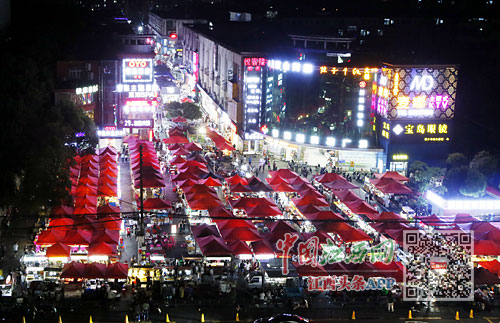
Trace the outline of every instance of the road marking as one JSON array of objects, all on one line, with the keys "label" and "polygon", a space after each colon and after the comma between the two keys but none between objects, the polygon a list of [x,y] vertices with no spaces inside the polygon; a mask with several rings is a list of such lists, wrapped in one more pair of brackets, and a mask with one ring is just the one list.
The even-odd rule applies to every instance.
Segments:
[{"label": "road marking", "polygon": [[[407,322],[418,322],[419,319],[420,320],[440,320],[443,318],[439,317],[416,317],[412,319],[410,320],[412,321],[408,321],[408,318],[400,318],[400,320],[405,320]],[[416,319],[417,321],[415,321]]]},{"label": "road marking", "polygon": [[486,320],[490,323],[492,323],[494,322],[490,319],[498,319],[498,317],[484,317],[482,318]]}]

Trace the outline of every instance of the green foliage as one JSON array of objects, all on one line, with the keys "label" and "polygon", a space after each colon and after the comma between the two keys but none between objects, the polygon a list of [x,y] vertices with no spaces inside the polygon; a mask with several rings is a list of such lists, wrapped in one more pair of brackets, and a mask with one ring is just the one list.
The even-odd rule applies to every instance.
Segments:
[{"label": "green foliage", "polygon": [[484,178],[489,178],[497,169],[498,163],[498,159],[493,155],[487,151],[481,151],[475,155],[470,164],[471,168],[476,170],[481,173],[486,177]]},{"label": "green foliage", "polygon": [[450,168],[447,172],[443,183],[448,190],[449,195],[460,195],[460,189],[464,183],[469,169],[469,167],[465,166],[461,166],[459,167],[454,167]]},{"label": "green foliage", "polygon": [[451,168],[455,167],[459,167],[467,165],[468,161],[465,155],[457,152],[458,153],[453,153],[449,154],[447,159],[446,162]]},{"label": "green foliage", "polygon": [[202,113],[199,106],[193,103],[187,102],[183,103],[182,104],[183,116],[188,119],[190,120],[194,120],[198,119],[202,117]]},{"label": "green foliage", "polygon": [[419,161],[415,161],[410,165],[409,169],[412,176],[412,185],[418,192],[423,193],[433,186],[435,181],[444,175],[444,169],[437,167],[429,167],[425,162]]},{"label": "green foliage", "polygon": [[460,193],[465,196],[468,196],[476,198],[484,196],[487,184],[485,176],[482,173],[475,169],[472,168],[468,170],[465,180],[463,184],[460,188]]}]

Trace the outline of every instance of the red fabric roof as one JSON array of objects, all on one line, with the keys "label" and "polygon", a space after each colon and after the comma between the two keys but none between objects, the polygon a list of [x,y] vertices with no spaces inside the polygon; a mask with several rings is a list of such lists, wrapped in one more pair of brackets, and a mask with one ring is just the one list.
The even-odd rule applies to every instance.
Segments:
[{"label": "red fabric roof", "polygon": [[177,165],[178,169],[180,169],[185,168],[189,166],[200,167],[204,169],[207,169],[207,165],[198,161],[194,160],[190,160],[188,161],[183,162],[185,163],[179,164]]},{"label": "red fabric roof", "polygon": [[389,194],[412,194],[413,192],[407,187],[403,184],[396,180],[388,178],[382,178],[378,179],[370,179],[370,182],[379,190],[384,193]]},{"label": "red fabric roof", "polygon": [[300,198],[305,196],[310,195],[317,198],[324,198],[323,194],[320,193],[320,192],[313,188],[307,188],[307,189],[299,191]]},{"label": "red fabric roof", "polygon": [[257,255],[276,255],[272,246],[268,241],[264,240],[258,240],[260,241],[255,241],[250,243],[252,249],[254,254]]},{"label": "red fabric roof", "polygon": [[76,262],[71,262],[66,264],[65,264],[61,272],[60,277],[61,278],[79,278],[83,277],[83,273],[85,269],[85,264]]},{"label": "red fabric roof", "polygon": [[344,179],[345,181],[345,178],[338,174],[334,173],[324,173],[326,174],[319,175],[314,177],[316,181],[320,182],[321,183],[327,183],[335,181],[340,179]]},{"label": "red fabric roof", "polygon": [[75,189],[74,195],[79,196],[85,196],[89,195],[92,196],[96,196],[98,191],[98,187],[94,185],[86,184],[81,184],[76,187],[76,191]]},{"label": "red fabric roof", "polygon": [[241,227],[237,228],[232,228],[225,230],[224,229],[221,233],[225,241],[231,241],[235,240],[246,241],[256,241],[261,240],[261,238],[259,234],[256,230],[251,229],[247,227]]},{"label": "red fabric roof", "polygon": [[305,204],[307,205],[303,205],[297,206],[298,210],[305,216],[307,214],[315,214],[321,211],[322,210],[320,206],[318,206],[311,204]]},{"label": "red fabric roof", "polygon": [[175,156],[182,156],[180,155],[186,156],[190,154],[191,153],[187,150],[183,148],[181,148],[176,150],[170,153]]},{"label": "red fabric roof", "polygon": [[271,187],[272,189],[277,192],[294,192],[295,190],[293,187],[286,183],[279,183],[281,184],[271,185]]},{"label": "red fabric roof", "polygon": [[70,247],[67,245],[61,243],[57,243],[47,248],[46,255],[46,257],[69,257],[70,255]]},{"label": "red fabric roof", "polygon": [[235,200],[231,200],[229,201],[233,208],[243,209],[250,208],[260,205],[265,205],[276,206],[276,205],[272,199],[268,198],[242,198]]},{"label": "red fabric roof", "polygon": [[351,211],[357,214],[378,214],[378,211],[375,209],[369,204],[362,200],[358,200],[354,201],[347,201],[343,202]]},{"label": "red fabric roof", "polygon": [[175,182],[184,180],[189,179],[191,179],[197,181],[201,178],[199,176],[193,173],[189,172],[184,172],[179,174],[178,174],[171,177],[171,180]]},{"label": "red fabric roof", "polygon": [[111,244],[117,244],[119,241],[119,231],[117,230],[112,230],[107,229],[103,230],[95,230],[93,234],[91,239],[92,243],[105,242]]},{"label": "red fabric roof", "polygon": [[372,240],[372,238],[362,231],[358,230],[344,222],[324,222],[322,223],[314,224],[318,230],[323,231],[330,233],[334,233],[338,234],[343,241],[347,243],[350,242]]},{"label": "red fabric roof", "polygon": [[277,175],[271,178],[266,178],[266,181],[271,185],[275,185],[283,183],[287,183],[288,181],[281,177],[282,176]]},{"label": "red fabric roof", "polygon": [[204,198],[200,199],[187,201],[191,209],[196,210],[204,210],[216,207],[221,205],[221,201],[219,199],[213,198]]},{"label": "red fabric roof", "polygon": [[359,187],[355,185],[344,179],[339,179],[334,181],[326,183],[323,183],[324,186],[331,190],[340,190],[351,189],[355,189],[359,188]]},{"label": "red fabric roof", "polygon": [[116,155],[117,153],[117,151],[115,147],[111,145],[109,145],[105,147],[99,149],[98,152],[99,155],[108,154]]},{"label": "red fabric roof", "polygon": [[189,143],[184,146],[185,149],[192,151],[201,151],[203,150],[201,146],[199,144],[192,142]]},{"label": "red fabric roof", "polygon": [[68,245],[89,245],[89,244],[92,239],[92,231],[78,229],[78,230],[69,230],[64,238],[63,242]]},{"label": "red fabric roof", "polygon": [[73,214],[79,215],[86,214],[96,214],[97,212],[96,206],[84,205],[82,206],[75,207]]},{"label": "red fabric roof", "polygon": [[232,228],[241,227],[247,227],[252,229],[256,229],[254,225],[251,221],[240,219],[231,219],[229,220],[222,220],[217,222],[217,225],[220,231]]},{"label": "red fabric roof", "polygon": [[497,276],[500,270],[500,263],[497,259],[490,261],[481,261],[477,263],[480,265],[480,266],[485,268],[491,272],[497,274]]},{"label": "red fabric roof", "polygon": [[301,198],[296,198],[292,199],[293,203],[297,206],[309,205],[310,204],[318,206],[325,206],[325,207],[329,206],[329,203],[323,198],[319,198],[312,196],[305,196]]},{"label": "red fabric roof", "polygon": [[36,243],[36,244],[41,245],[51,245],[63,241],[66,234],[66,230],[58,230],[53,229],[49,230],[45,230],[40,233],[37,238]]},{"label": "red fabric roof", "polygon": [[106,278],[125,279],[128,277],[128,264],[120,263],[112,263],[108,265],[106,269]]},{"label": "red fabric roof", "polygon": [[182,136],[172,136],[168,138],[164,138],[163,141],[166,144],[182,144],[189,143],[189,141],[186,137]]},{"label": "red fabric roof", "polygon": [[235,149],[231,144],[231,143],[214,130],[210,128],[207,128],[207,136],[212,140],[219,150],[231,150],[231,151]]},{"label": "red fabric roof", "polygon": [[187,119],[181,116],[179,116],[174,118],[173,117],[172,122],[181,123],[186,123],[187,121]]},{"label": "red fabric roof", "polygon": [[60,218],[55,218],[50,220],[48,228],[58,227],[55,229],[60,230],[70,230],[74,228],[71,226],[75,224],[75,221],[71,218],[64,217]]},{"label": "red fabric roof", "polygon": [[93,243],[95,242],[91,243],[88,249],[88,255],[91,256],[109,256],[116,255],[117,253],[117,245],[115,244],[111,244],[103,242],[101,242]]},{"label": "red fabric roof", "polygon": [[[150,187],[165,187],[165,183],[164,179],[160,179],[155,177],[147,177],[143,178],[143,187],[147,188]],[[138,180],[134,180],[134,186],[135,188],[139,188],[140,186],[140,179],[136,179]]]},{"label": "red fabric roof", "polygon": [[499,256],[500,254],[500,245],[490,240],[475,240],[474,245],[474,255],[480,255]]},{"label": "red fabric roof", "polygon": [[321,244],[325,244],[327,243],[327,239],[334,240],[328,233],[320,230],[317,231],[309,233],[302,233],[302,234],[304,241],[306,241],[310,238],[313,237],[318,237],[320,245]]},{"label": "red fabric roof", "polygon": [[203,224],[195,226],[191,226],[191,230],[195,238],[205,237],[208,236],[212,236],[221,237],[216,225],[212,225]]},{"label": "red fabric roof", "polygon": [[400,181],[409,181],[409,179],[395,171],[387,171],[387,172],[381,175],[378,174],[375,175],[376,177],[381,176],[378,178],[385,178],[392,179]]},{"label": "red fabric roof", "polygon": [[297,232],[296,228],[295,228],[290,224],[287,222],[283,220],[280,220],[276,221],[271,222],[273,223],[267,224],[267,225],[271,233],[272,232],[280,232],[285,233],[290,232]]},{"label": "red fabric roof", "polygon": [[120,212],[120,208],[116,206],[112,206],[108,204],[105,204],[107,205],[98,208],[98,212],[99,214],[103,214],[118,215],[119,217],[121,210]]},{"label": "red fabric roof", "polygon": [[96,278],[105,278],[106,276],[106,266],[105,264],[97,263],[89,263],[91,264],[86,264],[85,268],[83,272],[83,278],[93,279]]},{"label": "red fabric roof", "polygon": [[144,209],[147,210],[159,210],[170,209],[172,206],[171,202],[167,200],[158,198],[150,198],[146,200],[145,200],[143,204]]},{"label": "red fabric roof", "polygon": [[199,184],[200,183],[204,185],[211,186],[222,186],[222,182],[221,184],[220,180],[212,178],[213,177],[208,177],[208,178],[201,180],[199,180]]},{"label": "red fabric roof", "polygon": [[180,156],[175,156],[170,162],[170,164],[181,164],[185,162],[186,162],[186,160]]},{"label": "red fabric roof", "polygon": [[282,214],[280,210],[277,206],[274,206],[262,204],[251,208],[245,208],[245,211],[249,217],[260,217],[277,216]]},{"label": "red fabric roof", "polygon": [[219,206],[212,208],[208,209],[208,212],[213,221],[217,219],[215,218],[222,217],[234,217],[232,212],[224,207],[225,206]]},{"label": "red fabric roof", "polygon": [[353,201],[360,200],[360,196],[359,198],[356,194],[349,190],[335,190],[331,192],[341,201]]},{"label": "red fabric roof", "polygon": [[230,185],[242,184],[243,185],[248,185],[248,183],[247,179],[241,177],[237,174],[231,177],[225,178],[226,182]]},{"label": "red fabric roof", "polygon": [[235,240],[228,243],[228,246],[232,252],[234,256],[241,255],[253,255],[253,253],[249,246],[244,242],[240,240]]},{"label": "red fabric roof", "polygon": [[243,185],[240,183],[234,185],[230,185],[230,190],[233,192],[241,192],[239,193],[248,192],[253,192],[253,190],[247,185]]},{"label": "red fabric roof", "polygon": [[117,196],[117,186],[112,184],[111,185],[108,183],[106,183],[99,186],[98,189],[99,196],[108,196],[110,197]]},{"label": "red fabric roof", "polygon": [[325,211],[321,211],[314,213],[306,213],[305,216],[308,220],[316,221],[329,220],[337,220],[341,221],[345,220],[342,216],[330,210],[323,210]]},{"label": "red fabric roof", "polygon": [[287,179],[291,180],[295,179],[300,176],[296,173],[288,169],[279,169],[276,171],[269,171],[269,173],[272,177],[279,176],[285,179]]},{"label": "red fabric roof", "polygon": [[75,207],[81,207],[79,206],[89,205],[93,206],[97,205],[97,197],[95,196],[85,195],[87,196],[77,197],[76,196],[75,203]]},{"label": "red fabric roof", "polygon": [[223,239],[218,237],[212,236],[206,236],[208,237],[203,237],[195,239],[201,251],[204,256],[229,256],[233,253],[225,243]]}]

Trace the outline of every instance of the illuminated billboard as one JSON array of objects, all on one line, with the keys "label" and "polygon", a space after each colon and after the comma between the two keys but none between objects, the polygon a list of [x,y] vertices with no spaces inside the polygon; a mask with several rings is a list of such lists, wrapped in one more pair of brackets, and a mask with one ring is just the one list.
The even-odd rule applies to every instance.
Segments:
[{"label": "illuminated billboard", "polygon": [[427,120],[425,121],[421,120],[417,121],[407,120],[382,120],[380,130],[380,136],[388,140],[392,143],[408,143],[406,144],[414,143],[418,144],[422,143],[445,142],[449,142],[451,139],[451,134],[450,130],[451,122],[444,120]]},{"label": "illuminated billboard", "polygon": [[137,58],[128,58],[122,60],[122,67],[123,83],[153,83],[153,59]]},{"label": "illuminated billboard", "polygon": [[154,123],[153,119],[127,119],[123,120],[123,127],[128,128],[153,128],[154,124]]},{"label": "illuminated billboard", "polygon": [[260,126],[262,99],[262,83],[263,73],[262,68],[266,66],[267,62],[266,58],[257,58],[253,57],[251,58],[244,58],[245,71],[244,72],[244,88],[243,92],[244,102],[244,124],[245,138],[250,140],[250,130],[258,130]]},{"label": "illuminated billboard", "polygon": [[372,107],[378,114],[389,119],[452,119],[454,116],[458,76],[458,69],[454,67],[427,67],[423,68],[415,67],[387,67],[382,69],[377,82],[373,84],[372,91],[373,96]]}]

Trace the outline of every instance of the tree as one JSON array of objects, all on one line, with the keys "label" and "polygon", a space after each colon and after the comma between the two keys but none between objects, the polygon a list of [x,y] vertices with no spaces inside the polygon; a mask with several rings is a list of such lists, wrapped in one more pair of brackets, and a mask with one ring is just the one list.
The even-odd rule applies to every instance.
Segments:
[{"label": "tree", "polygon": [[187,102],[186,102],[181,105],[184,117],[191,120],[195,120],[200,118],[202,117],[202,113],[199,106],[193,103]]},{"label": "tree", "polygon": [[486,179],[490,178],[492,174],[496,171],[498,164],[498,159],[493,155],[487,151],[481,151],[475,155],[470,164],[470,167],[478,171],[484,175]]},{"label": "tree", "polygon": [[465,166],[461,166],[459,167],[453,167],[449,169],[446,173],[443,184],[448,190],[449,195],[460,195],[460,189],[463,185],[467,175],[469,167]]},{"label": "tree", "polygon": [[411,174],[411,182],[414,189],[421,193],[423,193],[429,189],[433,184],[436,180],[444,175],[444,169],[437,167],[429,167],[425,162],[419,161],[415,161],[410,165],[409,170]]},{"label": "tree", "polygon": [[465,180],[463,184],[460,188],[460,193],[465,196],[468,196],[476,198],[484,196],[486,188],[486,178],[482,173],[475,169],[472,168],[468,170]]},{"label": "tree", "polygon": [[449,154],[447,159],[446,162],[451,168],[456,167],[466,166],[468,161],[464,154],[456,152],[456,153]]}]

